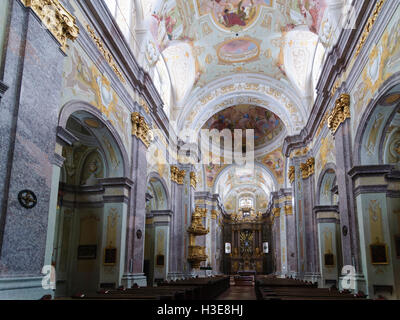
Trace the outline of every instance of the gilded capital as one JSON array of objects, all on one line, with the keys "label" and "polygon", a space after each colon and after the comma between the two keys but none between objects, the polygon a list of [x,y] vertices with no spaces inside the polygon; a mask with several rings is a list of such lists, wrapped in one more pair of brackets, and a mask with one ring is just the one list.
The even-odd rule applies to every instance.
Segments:
[{"label": "gilded capital", "polygon": [[307,163],[301,163],[300,165],[300,169],[302,174],[302,178],[305,179],[309,178],[309,177],[315,173],[315,158],[311,157],[305,162]]},{"label": "gilded capital", "polygon": [[132,128],[132,135],[133,135],[139,138],[146,146],[147,147],[149,147],[150,143],[150,128],[143,116],[141,116],[138,112],[134,112],[131,116]]},{"label": "gilded capital", "polygon": [[68,39],[75,41],[79,34],[79,28],[76,23],[76,18],[69,13],[62,5],[59,0],[21,0],[22,3],[27,7],[31,8],[33,11],[40,19],[46,27],[54,36],[61,45],[61,49],[65,52],[68,47],[67,42]]},{"label": "gilded capital", "polygon": [[330,115],[328,118],[328,126],[332,133],[333,134],[335,134],[340,125],[347,119],[350,118],[350,95],[346,94],[342,94],[336,101],[335,106]]},{"label": "gilded capital", "polygon": [[184,184],[184,180],[186,173],[186,171],[184,170],[178,170],[177,175],[177,181],[175,181],[179,184],[182,185]]}]

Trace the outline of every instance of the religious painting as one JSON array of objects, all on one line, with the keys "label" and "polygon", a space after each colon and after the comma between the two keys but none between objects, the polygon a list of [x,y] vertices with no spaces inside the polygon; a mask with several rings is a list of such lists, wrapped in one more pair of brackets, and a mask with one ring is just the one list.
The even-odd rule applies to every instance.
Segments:
[{"label": "religious painting", "polygon": [[240,232],[240,250],[241,256],[249,255],[250,257],[253,253],[253,245],[254,235],[253,231],[249,230],[244,230]]},{"label": "religious painting", "polygon": [[327,3],[326,0],[294,0],[288,2],[288,14],[290,19],[290,23],[286,26],[286,30],[288,31],[299,25],[306,25],[311,32],[318,34],[325,11],[327,7]]},{"label": "religious painting", "polygon": [[157,44],[158,48],[161,52],[167,47],[170,41],[174,40],[178,40],[181,36],[184,28],[181,16],[179,12],[179,8],[175,5],[171,7],[170,2],[172,1],[162,1],[162,7],[152,8],[152,9],[149,27],[150,32]]},{"label": "religious painting", "polygon": [[228,40],[222,43],[217,46],[217,53],[220,63],[227,64],[235,63],[252,61],[258,57],[260,53],[260,48],[259,41],[249,38],[240,38],[238,39]]},{"label": "religious painting", "polygon": [[386,244],[371,244],[370,247],[371,256],[371,260],[372,264],[377,265],[385,265],[389,263],[388,258],[388,249]]},{"label": "religious painting", "polygon": [[267,155],[262,159],[262,163],[273,172],[277,179],[279,184],[283,184],[284,182],[284,159],[281,148],[273,151]]},{"label": "religious painting", "polygon": [[165,258],[164,255],[160,255],[162,254],[158,255],[157,254],[156,261],[157,266],[164,266],[165,262],[164,263]]},{"label": "religious painting", "polygon": [[117,261],[117,248],[106,248],[104,252],[104,265],[111,266],[115,265]]},{"label": "religious painting", "polygon": [[260,148],[274,141],[284,131],[285,127],[281,119],[274,113],[264,108],[246,104],[242,104],[227,108],[214,115],[207,121],[203,127],[203,129],[211,130],[216,129],[220,131],[227,129],[232,130],[232,135],[235,129],[240,129],[244,130],[243,137],[245,140],[246,134],[245,130],[250,129],[254,129],[254,144],[256,149]]},{"label": "religious painting", "polygon": [[324,255],[324,262],[325,266],[333,266],[335,265],[334,260],[334,255],[330,253],[328,253]]},{"label": "religious painting", "polygon": [[227,30],[234,29],[240,29],[248,27],[256,20],[259,14],[261,6],[271,6],[271,0],[201,0],[197,0],[197,3],[200,15],[211,14],[214,21],[217,25]]},{"label": "religious painting", "polygon": [[78,248],[78,254],[77,259],[80,260],[95,260],[96,258],[97,249],[97,245],[80,245]]}]

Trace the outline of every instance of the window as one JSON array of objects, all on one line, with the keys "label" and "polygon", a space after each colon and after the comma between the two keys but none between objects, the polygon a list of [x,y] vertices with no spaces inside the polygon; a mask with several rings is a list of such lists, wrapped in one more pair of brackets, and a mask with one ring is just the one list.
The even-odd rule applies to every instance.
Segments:
[{"label": "window", "polygon": [[135,13],[133,0],[105,0],[106,3],[110,11],[126,39],[128,43],[132,44],[132,36],[134,32]]},{"label": "window", "polygon": [[239,207],[242,208],[253,208],[253,199],[251,198],[241,198],[239,202]]}]

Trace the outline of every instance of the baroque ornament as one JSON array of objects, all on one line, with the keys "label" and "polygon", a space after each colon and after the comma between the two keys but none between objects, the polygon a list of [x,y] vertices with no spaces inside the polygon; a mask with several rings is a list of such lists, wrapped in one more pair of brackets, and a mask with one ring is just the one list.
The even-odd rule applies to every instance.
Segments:
[{"label": "baroque ornament", "polygon": [[334,135],[339,127],[346,119],[350,118],[350,95],[348,94],[341,94],[341,96],[336,101],[335,106],[330,115],[328,118],[328,126],[332,133]]},{"label": "baroque ornament", "polygon": [[150,129],[144,118],[138,112],[134,112],[131,116],[132,126],[132,135],[133,135],[139,138],[146,146],[147,147],[149,147],[150,143]]},{"label": "baroque ornament", "polygon": [[295,168],[296,167],[292,166],[289,168],[289,172],[288,175],[290,183],[293,184],[293,183],[295,179]]},{"label": "baroque ornament", "polygon": [[79,28],[76,24],[76,20],[61,4],[58,0],[21,0],[22,3],[27,7],[31,8],[40,19],[46,27],[54,36],[61,45],[61,49],[65,52],[68,47],[67,43],[68,39],[75,41],[79,34]]},{"label": "baroque ornament", "polygon": [[89,25],[87,25],[87,29],[92,39],[95,43],[102,54],[104,58],[113,70],[118,77],[122,83],[126,83],[126,82],[119,68],[115,62],[113,57],[111,53],[105,48],[104,44],[101,40],[96,34],[92,27]]},{"label": "baroque ornament", "polygon": [[315,173],[315,158],[312,157],[307,160],[306,163],[301,163],[300,166],[301,171],[303,180],[308,178]]}]

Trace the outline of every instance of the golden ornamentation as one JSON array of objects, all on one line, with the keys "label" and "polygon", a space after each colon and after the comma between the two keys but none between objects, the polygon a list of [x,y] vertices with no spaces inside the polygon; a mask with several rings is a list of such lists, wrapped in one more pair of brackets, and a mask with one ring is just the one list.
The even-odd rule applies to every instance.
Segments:
[{"label": "golden ornamentation", "polygon": [[61,49],[65,52],[68,47],[67,42],[68,39],[75,41],[79,34],[79,28],[76,24],[76,18],[69,13],[62,5],[58,0],[21,0],[25,7],[30,7],[54,36],[61,45]]},{"label": "golden ornamentation", "polygon": [[272,211],[273,216],[276,217],[280,217],[280,213],[281,209],[279,208],[273,208]]},{"label": "golden ornamentation", "polygon": [[302,178],[305,179],[309,178],[309,177],[315,173],[315,158],[312,157],[307,160],[306,163],[301,163],[300,165],[300,169],[302,174]]},{"label": "golden ornamentation", "polygon": [[177,181],[176,181],[179,185],[183,185],[184,184],[184,180],[186,173],[186,171],[184,170],[178,170],[177,175]]},{"label": "golden ornamentation", "polygon": [[148,124],[146,122],[143,116],[141,116],[138,112],[134,112],[131,116],[132,126],[132,135],[133,135],[139,138],[146,146],[147,147],[149,147],[150,143],[150,128]]},{"label": "golden ornamentation", "polygon": [[195,190],[197,186],[197,177],[195,172],[190,172],[190,181],[191,185]]},{"label": "golden ornamentation", "polygon": [[219,211],[217,210],[212,210],[211,213],[211,217],[214,221],[215,220],[217,219],[219,215]]},{"label": "golden ornamentation", "polygon": [[328,126],[332,133],[333,134],[335,134],[340,125],[347,119],[350,118],[350,95],[348,94],[342,94],[336,101],[335,106],[330,115],[328,118]]},{"label": "golden ornamentation", "polygon": [[171,181],[176,182],[177,182],[177,175],[179,171],[179,169],[175,166],[171,166],[170,169],[171,177]]},{"label": "golden ornamentation", "polygon": [[99,50],[102,54],[104,58],[113,70],[120,80],[121,82],[126,83],[126,82],[119,68],[115,62],[113,57],[111,53],[105,48],[103,43],[99,37],[97,36],[95,32],[90,25],[87,25],[87,29],[91,37],[97,46]]},{"label": "golden ornamentation", "polygon": [[290,183],[293,184],[293,183],[295,179],[295,168],[296,167],[292,166],[289,168],[289,172],[288,175]]},{"label": "golden ornamentation", "polygon": [[372,14],[367,23],[361,36],[361,37],[360,41],[356,50],[355,57],[357,57],[361,51],[376,21],[379,14],[380,13],[385,2],[385,0],[380,0],[377,4]]},{"label": "golden ornamentation", "polygon": [[192,269],[196,269],[200,268],[200,264],[202,261],[206,261],[208,257],[205,252],[206,252],[206,248],[201,246],[189,246],[189,249],[188,260],[191,264]]},{"label": "golden ornamentation", "polygon": [[286,205],[284,206],[285,214],[288,215],[292,215],[293,213],[293,207],[290,205]]},{"label": "golden ornamentation", "polygon": [[194,212],[192,215],[192,221],[190,226],[187,231],[191,234],[199,236],[208,234],[210,230],[205,228],[202,223],[202,220],[205,216],[207,212],[207,208],[202,208],[196,207]]}]

